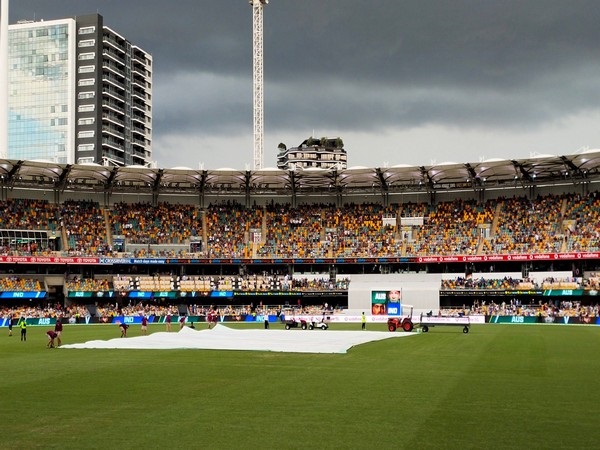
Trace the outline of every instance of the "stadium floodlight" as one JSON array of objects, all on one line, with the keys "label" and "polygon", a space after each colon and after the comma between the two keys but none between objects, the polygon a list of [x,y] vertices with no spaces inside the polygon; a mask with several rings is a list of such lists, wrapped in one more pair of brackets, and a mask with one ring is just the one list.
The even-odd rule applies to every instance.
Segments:
[{"label": "stadium floodlight", "polygon": [[253,162],[255,170],[262,169],[264,161],[264,107],[263,88],[264,84],[263,75],[263,7],[268,4],[268,0],[249,0],[249,4],[252,6],[253,18],[253,143]]},{"label": "stadium floodlight", "polygon": [[8,158],[8,48],[9,0],[0,0],[0,158]]}]

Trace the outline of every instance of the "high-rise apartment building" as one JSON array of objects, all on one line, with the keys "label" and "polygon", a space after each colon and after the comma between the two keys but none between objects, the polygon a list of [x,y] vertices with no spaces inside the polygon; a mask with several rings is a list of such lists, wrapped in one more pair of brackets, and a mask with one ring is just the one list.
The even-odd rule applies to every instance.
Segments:
[{"label": "high-rise apartment building", "polygon": [[24,21],[9,26],[8,75],[8,159],[47,160],[59,163],[95,163],[113,165],[150,165],[152,160],[152,56],[103,24],[103,17],[97,13],[78,17],[47,21]]}]

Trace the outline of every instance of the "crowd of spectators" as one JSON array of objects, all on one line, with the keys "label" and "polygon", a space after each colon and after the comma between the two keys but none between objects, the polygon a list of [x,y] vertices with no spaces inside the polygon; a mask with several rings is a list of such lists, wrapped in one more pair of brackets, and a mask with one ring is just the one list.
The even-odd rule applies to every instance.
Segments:
[{"label": "crowd of spectators", "polygon": [[[105,276],[101,278],[87,278],[76,276],[68,277],[65,282],[66,291],[115,291],[119,292],[142,291],[180,291],[184,292],[237,291],[259,292],[280,291],[307,291],[348,290],[351,278],[341,277],[334,279],[327,277],[292,277],[288,275],[264,274],[229,275],[213,276],[205,275],[183,276],[167,274],[158,274],[149,276],[137,275],[133,276],[117,275],[111,277]],[[15,277],[0,279],[3,283],[0,287],[16,285],[16,281],[11,282]],[[33,284],[34,280],[20,279],[19,286]],[[37,290],[41,290],[37,281]],[[20,290],[18,289],[3,289],[7,290]]]},{"label": "crowd of spectators", "polygon": [[26,278],[15,276],[10,276],[6,277],[0,277],[0,291],[18,291],[22,292],[29,291],[43,291],[42,286],[39,280],[31,278]]},{"label": "crowd of spectators", "polygon": [[80,276],[73,276],[65,280],[65,284],[67,292],[72,291],[107,291],[112,290],[111,284],[108,278],[104,278],[100,279],[79,277]]},{"label": "crowd of spectators", "polygon": [[[593,192],[587,195],[571,194],[487,199],[483,202],[459,199],[443,202],[394,204],[354,203],[337,206],[330,204],[307,204],[294,207],[289,204],[271,203],[265,206],[245,207],[233,201],[210,205],[203,210],[192,205],[160,203],[155,206],[143,203],[116,203],[105,208],[94,202],[69,200],[58,205],[47,201],[29,200],[0,200],[0,205],[7,213],[0,218],[0,229],[31,230],[49,230],[63,238],[61,251],[67,254],[90,255],[132,255],[138,257],[173,257],[192,256],[214,258],[291,258],[360,257],[550,253],[573,251],[598,251],[600,247],[600,196]],[[32,242],[25,246],[1,241],[0,254],[46,255],[50,250]],[[116,248],[112,241],[117,237],[124,240],[124,248]],[[403,218],[419,218],[419,223],[402,224]]]},{"label": "crowd of spectators", "polygon": [[[60,319],[67,323],[80,323],[94,316],[101,322],[110,323],[115,316],[139,316],[154,317],[160,320],[168,315],[177,316],[183,315],[206,318],[210,315],[236,317],[265,314],[289,317],[300,315],[325,315],[343,314],[343,309],[326,304],[322,305],[293,306],[289,305],[199,305],[195,304],[187,305],[185,311],[180,310],[180,306],[171,304],[143,303],[120,305],[116,303],[95,304],[92,312],[85,305],[72,305],[65,307],[58,305],[34,306],[24,305],[13,305],[9,307],[0,307],[0,317],[16,320],[23,318],[49,318]],[[529,304],[523,304],[517,299],[496,303],[476,300],[472,306],[442,308],[435,314],[441,316],[495,315],[506,316],[563,317],[600,317],[600,304],[585,305],[577,301],[564,301],[557,304],[541,301]]]},{"label": "crowd of spectators", "polygon": [[96,305],[95,313],[101,321],[110,321],[114,317],[123,315],[126,316],[148,316],[163,317],[168,315],[177,316],[180,314],[177,305],[168,305],[148,303],[129,304],[120,306],[118,303],[107,303],[102,305]]},{"label": "crowd of spectators", "polygon": [[111,250],[107,236],[107,230],[105,218],[102,210],[97,202],[67,200],[60,205],[60,222],[61,228],[65,235],[67,251],[71,254],[110,254]]},{"label": "crowd of spectators", "polygon": [[115,303],[94,304],[91,309],[84,305],[73,305],[66,307],[50,304],[43,306],[33,306],[17,305],[0,308],[0,318],[10,318],[17,320],[21,318],[48,318],[59,319],[69,323],[79,323],[92,317],[96,317],[100,322],[111,323],[113,318],[121,316],[139,316],[154,317],[160,320],[168,315],[175,316],[185,315],[194,317],[223,316],[242,317],[246,315],[261,315],[266,314],[280,316],[308,315],[337,314],[342,313],[342,309],[338,307],[333,307],[327,304],[302,306],[303,305],[265,305],[261,304],[235,305],[201,305],[193,304],[187,305],[185,311],[180,310],[181,305],[139,302],[122,305]]},{"label": "crowd of spectators", "polygon": [[8,306],[0,306],[0,317],[16,319],[25,318],[45,318],[66,320],[70,323],[77,323],[82,320],[91,315],[88,309],[83,305],[72,304],[65,307],[59,303],[56,304],[48,304],[44,306],[35,306],[23,304],[19,305],[15,304]]},{"label": "crowd of spectators", "polygon": [[561,251],[564,240],[561,233],[564,210],[569,199],[568,195],[561,196],[553,195],[539,196],[533,200],[523,197],[504,199],[500,202],[501,208],[498,214],[498,224],[496,232],[489,242],[486,253],[504,254],[525,253],[553,253]]},{"label": "crowd of spectators", "polygon": [[583,285],[584,289],[597,291],[600,290],[600,273],[595,272],[591,272],[587,277],[583,279]]},{"label": "crowd of spectators", "polygon": [[505,277],[497,279],[481,277],[477,278],[461,276],[453,279],[444,279],[441,283],[441,288],[445,290],[475,289],[488,290],[503,290],[507,289],[518,290],[542,289],[546,290],[555,289],[590,289],[597,284],[597,277],[591,277],[592,282],[584,283],[582,278],[572,277],[557,278],[553,277],[548,277],[540,282],[528,278],[518,279],[520,278]]},{"label": "crowd of spectators", "polygon": [[200,210],[192,205],[172,204],[161,202],[155,206],[143,203],[128,204],[122,202],[114,204],[110,213],[110,228],[114,235],[122,235],[129,242],[137,244],[164,244],[168,243],[183,244],[191,237],[201,235],[202,225]]},{"label": "crowd of spectators", "polygon": [[600,223],[600,195],[589,195],[585,196],[577,194],[571,197],[564,214],[566,225],[564,230],[566,242],[566,251],[600,251],[600,228],[598,224]]},{"label": "crowd of spectators", "polygon": [[590,278],[591,282],[583,284],[583,279],[575,277],[566,277],[562,278],[548,277],[539,282],[530,278],[514,278],[510,277],[498,278],[488,278],[459,277],[455,278],[442,280],[442,289],[447,290],[474,289],[481,289],[485,290],[496,289],[510,289],[519,290],[542,289],[575,289],[590,288],[595,285],[597,278],[593,277]]},{"label": "crowd of spectators", "polygon": [[18,199],[10,199],[8,200],[0,200],[0,209],[4,212],[0,216],[0,229],[23,230],[56,230],[60,222],[59,206],[44,200]]},{"label": "crowd of spectators", "polygon": [[255,230],[263,230],[263,209],[255,207],[247,209],[235,202],[226,202],[226,203],[209,207],[206,212],[207,234],[206,238],[207,246],[201,253],[208,257],[216,257],[243,258],[248,258],[252,256],[251,245],[254,241]]},{"label": "crowd of spectators", "polygon": [[493,315],[508,316],[514,316],[555,317],[578,317],[582,318],[591,317],[600,317],[600,306],[598,303],[591,305],[585,305],[578,301],[562,301],[558,305],[550,302],[538,301],[537,303],[523,304],[517,299],[513,299],[507,302],[505,301],[499,303],[482,301],[476,300],[472,306],[464,306],[460,308],[443,308],[439,310],[439,316],[457,316],[478,315],[495,316]]},{"label": "crowd of spectators", "polygon": [[[0,229],[5,230],[45,230],[49,232],[53,232],[59,228],[60,221],[60,217],[57,205],[50,203],[46,200],[16,199],[0,200],[0,210],[3,212],[0,215]],[[11,255],[34,254],[42,256],[47,256],[53,254],[53,249],[49,248],[47,242],[39,242],[35,240],[26,240],[14,239],[7,235],[2,235],[0,238],[0,255]]]},{"label": "crowd of spectators", "polygon": [[347,204],[340,208],[327,204],[303,205],[297,208],[276,204],[268,206],[266,214],[267,232],[265,242],[259,246],[258,255],[265,257],[291,257],[308,258],[331,257],[367,257],[377,255],[398,255],[402,253],[402,241],[397,226],[383,225],[383,217],[396,217],[397,205],[386,207],[376,204]]},{"label": "crowd of spectators", "polygon": [[[445,290],[470,289],[517,289],[521,286],[525,285],[529,285],[528,281],[520,279],[514,279],[510,277],[506,277],[501,279],[472,278],[468,277],[458,277],[454,279],[444,279],[441,283],[441,288]],[[528,290],[531,287],[527,287]]]},{"label": "crowd of spectators", "polygon": [[481,236],[480,225],[492,223],[495,205],[489,200],[484,205],[480,205],[475,201],[457,200],[452,202],[446,202],[428,206],[426,215],[427,221],[425,225],[416,229],[414,242],[409,244],[408,253],[416,255],[452,255],[456,254],[469,255],[477,254]]}]

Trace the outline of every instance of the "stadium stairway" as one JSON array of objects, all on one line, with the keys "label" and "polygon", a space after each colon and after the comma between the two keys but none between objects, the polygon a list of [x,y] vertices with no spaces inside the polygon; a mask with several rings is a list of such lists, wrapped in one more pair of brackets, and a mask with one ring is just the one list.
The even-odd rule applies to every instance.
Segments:
[{"label": "stadium stairway", "polygon": [[113,237],[110,224],[111,223],[108,209],[105,208],[101,211],[103,211],[103,215],[104,219],[106,236],[106,241],[110,248],[112,248],[113,244]]},{"label": "stadium stairway", "polygon": [[202,237],[202,249],[207,251],[208,247],[207,228],[206,210],[204,208],[201,212]]},{"label": "stadium stairway", "polygon": [[[565,217],[566,213],[569,203],[567,198],[563,198],[560,212],[559,221],[560,222],[559,227],[560,233],[564,235],[565,231],[566,225]],[[568,245],[567,239],[563,239],[560,250],[561,253],[566,253]]]},{"label": "stadium stairway", "polygon": [[479,242],[477,246],[476,255],[481,255],[483,251],[484,244],[486,240],[485,237],[480,237],[479,240]]},{"label": "stadium stairway", "polygon": [[498,202],[495,209],[494,216],[490,232],[490,237],[494,237],[496,234],[502,208],[502,202]]},{"label": "stadium stairway", "polygon": [[67,239],[66,226],[62,225],[60,231],[61,235],[62,249],[60,250],[68,250],[69,248],[69,243]]},{"label": "stadium stairway", "polygon": [[495,236],[498,226],[498,224],[502,208],[501,201],[496,206],[489,233],[489,237],[484,237],[480,235],[478,239],[479,239],[476,252],[476,255],[480,255],[483,254],[485,243]]}]

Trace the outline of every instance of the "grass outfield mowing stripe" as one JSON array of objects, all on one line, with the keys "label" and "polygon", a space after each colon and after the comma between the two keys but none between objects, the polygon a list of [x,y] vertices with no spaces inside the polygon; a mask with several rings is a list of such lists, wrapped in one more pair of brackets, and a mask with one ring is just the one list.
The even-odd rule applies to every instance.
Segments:
[{"label": "grass outfield mowing stripe", "polygon": [[[597,412],[600,396],[595,386],[600,367],[600,327],[532,325],[474,325],[467,335],[458,327],[438,327],[409,339],[390,339],[354,347],[346,354],[294,354],[259,352],[198,350],[84,350],[46,349],[45,327],[30,327],[28,341],[22,344],[17,336],[0,336],[1,373],[0,392],[4,407],[0,427],[3,437],[0,448],[109,448],[135,445],[150,448],[198,447],[213,448],[391,448],[597,448]],[[119,337],[116,326],[65,326],[64,343]],[[334,327],[328,333],[340,329],[357,329],[360,323]],[[149,332],[165,331],[162,325],[151,326]],[[300,334],[324,331],[289,330]],[[131,327],[131,336],[139,335],[138,327]]]}]

